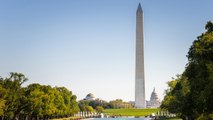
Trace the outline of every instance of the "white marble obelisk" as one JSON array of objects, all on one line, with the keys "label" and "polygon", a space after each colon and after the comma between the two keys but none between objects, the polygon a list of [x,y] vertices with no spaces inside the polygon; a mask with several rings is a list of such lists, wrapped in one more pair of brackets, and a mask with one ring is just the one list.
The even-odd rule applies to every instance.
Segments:
[{"label": "white marble obelisk", "polygon": [[136,14],[136,58],[135,79],[135,107],[138,108],[144,108],[146,107],[145,94],[145,84],[144,67],[144,49],[143,32],[143,12],[140,3],[139,3]]}]

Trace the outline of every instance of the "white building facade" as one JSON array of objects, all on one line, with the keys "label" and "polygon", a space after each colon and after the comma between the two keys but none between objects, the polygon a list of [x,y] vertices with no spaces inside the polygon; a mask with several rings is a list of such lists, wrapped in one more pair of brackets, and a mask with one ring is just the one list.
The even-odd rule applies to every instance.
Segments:
[{"label": "white building facade", "polygon": [[150,108],[159,108],[161,104],[161,102],[158,97],[156,91],[155,93],[155,88],[154,88],[152,93],[151,94],[150,100],[148,101],[146,101],[146,105],[148,105],[145,107]]}]

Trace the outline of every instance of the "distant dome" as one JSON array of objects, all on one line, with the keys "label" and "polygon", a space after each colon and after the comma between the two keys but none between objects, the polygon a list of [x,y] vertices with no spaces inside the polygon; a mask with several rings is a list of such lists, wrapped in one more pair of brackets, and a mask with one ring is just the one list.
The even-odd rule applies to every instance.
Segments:
[{"label": "distant dome", "polygon": [[91,93],[90,93],[85,97],[89,97],[94,98],[94,95]]},{"label": "distant dome", "polygon": [[91,93],[90,93],[86,96],[85,100],[95,100],[95,96]]},{"label": "distant dome", "polygon": [[155,89],[154,89],[151,95],[150,100],[158,100],[158,97],[156,91],[155,93]]},{"label": "distant dome", "polygon": [[151,94],[150,101],[146,101],[147,107],[148,108],[156,108],[160,107],[161,103],[159,99],[158,100],[158,96],[156,92],[155,93],[155,88],[154,88],[152,93]]}]

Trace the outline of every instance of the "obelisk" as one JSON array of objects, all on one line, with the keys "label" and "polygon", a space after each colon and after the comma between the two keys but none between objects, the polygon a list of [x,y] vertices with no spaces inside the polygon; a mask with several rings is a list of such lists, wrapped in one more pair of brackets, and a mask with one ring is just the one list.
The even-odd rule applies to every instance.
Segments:
[{"label": "obelisk", "polygon": [[144,108],[146,107],[145,94],[145,84],[144,67],[144,49],[143,32],[143,12],[140,3],[139,4],[136,13],[136,56],[135,79],[135,107],[138,108]]}]

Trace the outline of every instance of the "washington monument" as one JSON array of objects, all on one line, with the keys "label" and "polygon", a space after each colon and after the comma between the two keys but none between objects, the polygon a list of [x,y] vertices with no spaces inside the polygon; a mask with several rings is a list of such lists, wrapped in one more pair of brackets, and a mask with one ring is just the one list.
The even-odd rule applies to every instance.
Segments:
[{"label": "washington monument", "polygon": [[135,77],[135,107],[138,108],[144,108],[146,107],[145,100],[145,84],[144,67],[144,48],[143,31],[143,12],[140,3],[139,4],[136,13],[136,58]]}]

